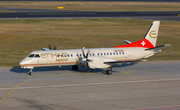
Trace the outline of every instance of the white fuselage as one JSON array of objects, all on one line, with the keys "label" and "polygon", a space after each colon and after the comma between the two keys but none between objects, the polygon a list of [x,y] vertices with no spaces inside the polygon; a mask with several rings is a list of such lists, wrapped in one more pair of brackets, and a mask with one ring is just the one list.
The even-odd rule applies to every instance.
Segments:
[{"label": "white fuselage", "polygon": [[[31,52],[29,56],[28,56],[20,62],[20,66],[24,68],[30,68],[46,66],[53,66],[72,65],[83,65],[83,61],[82,63],[80,62],[79,61],[80,58],[83,58],[82,50],[80,49],[69,49],[67,50],[54,50],[42,51],[44,50],[39,51],[35,51]],[[103,62],[108,61],[129,61],[138,60],[152,55],[155,52],[145,51],[146,48],[138,47],[133,47],[131,48],[98,48],[84,49],[84,51],[85,55],[88,51],[88,50],[90,51],[88,57],[89,60],[92,60],[92,62],[90,62],[90,68],[105,68],[111,66],[103,64]]]}]

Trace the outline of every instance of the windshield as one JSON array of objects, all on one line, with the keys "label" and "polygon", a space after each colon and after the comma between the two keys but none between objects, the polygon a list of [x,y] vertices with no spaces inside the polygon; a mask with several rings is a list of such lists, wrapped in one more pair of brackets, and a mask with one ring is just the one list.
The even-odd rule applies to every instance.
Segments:
[{"label": "windshield", "polygon": [[33,57],[36,58],[40,58],[40,55],[38,54],[31,54],[29,55],[28,56],[28,57],[33,58]]},{"label": "windshield", "polygon": [[29,55],[27,56],[29,57],[34,57],[35,54],[31,54]]},{"label": "windshield", "polygon": [[40,58],[39,54],[37,54],[33,57]]}]

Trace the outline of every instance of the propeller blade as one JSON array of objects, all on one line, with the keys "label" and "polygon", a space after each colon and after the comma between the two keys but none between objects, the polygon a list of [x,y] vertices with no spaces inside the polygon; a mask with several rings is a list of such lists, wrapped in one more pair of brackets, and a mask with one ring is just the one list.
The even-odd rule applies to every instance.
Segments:
[{"label": "propeller blade", "polygon": [[85,58],[88,58],[88,56],[90,52],[90,50],[88,50],[88,52],[86,54]]},{"label": "propeller blade", "polygon": [[51,51],[51,45],[49,43],[49,48]]},{"label": "propeller blade", "polygon": [[54,50],[56,50],[56,46],[55,45]]},{"label": "propeller blade", "polygon": [[86,47],[83,47],[82,50],[83,57],[85,57],[86,59],[84,52],[84,48]]},{"label": "propeller blade", "polygon": [[82,71],[84,66],[84,65],[83,64],[80,68]]},{"label": "propeller blade", "polygon": [[90,70],[88,62],[87,65],[87,72],[91,71]]}]

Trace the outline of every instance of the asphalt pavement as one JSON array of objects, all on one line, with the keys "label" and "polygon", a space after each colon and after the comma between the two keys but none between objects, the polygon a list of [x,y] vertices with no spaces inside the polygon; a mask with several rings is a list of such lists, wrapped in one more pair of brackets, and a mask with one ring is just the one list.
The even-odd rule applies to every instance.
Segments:
[{"label": "asphalt pavement", "polygon": [[52,10],[34,9],[24,9],[12,8],[0,7],[0,10],[4,10],[15,11],[15,13],[0,13],[0,19],[53,19],[70,18],[127,18],[125,17],[140,19],[150,19],[157,20],[174,21],[180,21],[180,11],[147,11],[129,12],[112,12],[94,11],[80,11],[62,10]]},{"label": "asphalt pavement", "polygon": [[26,74],[29,70],[22,69],[19,67],[0,67],[0,109],[3,110],[66,110],[179,110],[180,108],[179,101],[180,103],[180,73],[179,71],[180,61],[157,61],[155,62],[141,62],[137,64],[125,64],[117,66],[113,66],[113,75],[108,75],[104,74],[104,70],[98,69],[93,69],[87,74],[85,67],[84,70],[73,71],[70,66],[62,66],[62,68],[56,67],[34,68],[34,76],[30,76]]},{"label": "asphalt pavement", "polygon": [[94,1],[101,2],[105,1],[106,2],[180,2],[180,0],[0,0],[1,1],[77,1],[81,2],[86,1],[93,2]]}]

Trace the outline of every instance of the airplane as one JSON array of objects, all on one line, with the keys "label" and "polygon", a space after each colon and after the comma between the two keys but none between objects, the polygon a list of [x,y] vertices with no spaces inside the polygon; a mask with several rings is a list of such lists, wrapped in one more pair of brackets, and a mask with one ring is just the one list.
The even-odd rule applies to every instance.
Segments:
[{"label": "airplane", "polygon": [[156,47],[156,43],[159,29],[160,21],[154,21],[145,35],[143,39],[135,42],[131,42],[127,40],[123,40],[128,44],[113,47],[109,48],[93,48],[85,49],[85,46],[81,49],[77,49],[57,50],[51,50],[51,46],[48,50],[48,48],[42,48],[42,50],[38,51],[34,51],[30,53],[27,57],[23,59],[20,63],[21,68],[27,69],[31,69],[28,73],[29,75],[33,75],[32,69],[34,69],[34,67],[38,67],[55,66],[72,65],[72,69],[76,71],[78,70],[79,65],[81,70],[84,66],[87,66],[89,72],[90,68],[94,69],[97,68],[102,68],[100,69],[107,68],[106,73],[106,74],[110,75],[112,74],[112,70],[111,66],[118,64],[130,62],[137,62],[144,58],[147,58],[154,55],[154,53],[160,52],[163,49],[172,45],[168,44],[162,45]]}]

